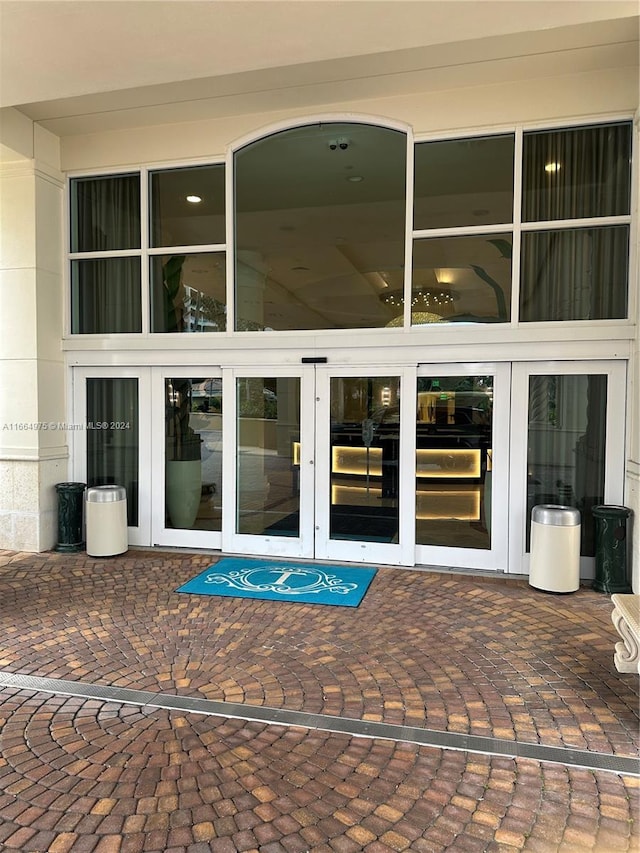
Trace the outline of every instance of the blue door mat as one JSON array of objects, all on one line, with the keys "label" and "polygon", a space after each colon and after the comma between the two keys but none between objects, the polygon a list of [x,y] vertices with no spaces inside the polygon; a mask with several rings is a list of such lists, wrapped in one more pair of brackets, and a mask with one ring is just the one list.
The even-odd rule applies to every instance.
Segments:
[{"label": "blue door mat", "polygon": [[292,563],[278,560],[235,558],[223,558],[176,590],[180,593],[234,597],[354,607],[360,604],[376,572],[374,568]]}]

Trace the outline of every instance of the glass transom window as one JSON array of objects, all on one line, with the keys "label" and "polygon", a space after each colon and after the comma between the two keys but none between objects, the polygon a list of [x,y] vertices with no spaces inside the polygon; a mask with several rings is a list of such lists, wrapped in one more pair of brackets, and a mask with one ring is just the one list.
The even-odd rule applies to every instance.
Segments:
[{"label": "glass transom window", "polygon": [[236,330],[283,330],[373,328],[386,326],[395,315],[381,298],[389,279],[403,280],[405,246],[406,134],[395,130],[363,124],[335,123],[310,125],[278,133],[249,144],[235,153]]}]

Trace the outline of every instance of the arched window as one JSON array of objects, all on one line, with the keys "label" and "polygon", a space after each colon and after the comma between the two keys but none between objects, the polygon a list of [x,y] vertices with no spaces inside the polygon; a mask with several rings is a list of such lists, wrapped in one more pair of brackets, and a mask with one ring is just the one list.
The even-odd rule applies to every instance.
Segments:
[{"label": "arched window", "polygon": [[234,153],[235,273],[236,330],[295,330],[377,328],[387,326],[398,313],[384,298],[385,290],[402,288],[404,279],[406,212],[406,133],[392,128],[349,122],[320,122],[278,132],[243,146]]}]

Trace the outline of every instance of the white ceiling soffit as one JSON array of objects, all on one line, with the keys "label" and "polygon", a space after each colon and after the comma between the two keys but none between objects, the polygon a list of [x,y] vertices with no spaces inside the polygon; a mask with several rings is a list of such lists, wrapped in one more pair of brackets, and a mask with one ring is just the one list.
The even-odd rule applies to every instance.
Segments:
[{"label": "white ceiling soffit", "polygon": [[280,109],[443,88],[624,65],[637,64],[638,36],[638,0],[598,2],[568,0],[210,0],[202,3],[189,0],[127,0],[59,2],[55,0],[0,0],[0,105],[19,107],[25,114],[60,135],[213,117],[254,110]]}]

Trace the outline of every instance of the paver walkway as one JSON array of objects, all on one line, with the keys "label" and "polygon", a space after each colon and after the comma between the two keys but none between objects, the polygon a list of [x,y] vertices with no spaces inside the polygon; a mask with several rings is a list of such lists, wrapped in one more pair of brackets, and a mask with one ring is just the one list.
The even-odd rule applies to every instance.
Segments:
[{"label": "paver walkway", "polygon": [[[613,665],[614,633],[609,597],[584,588],[566,597],[539,593],[520,581],[381,567],[358,609],[178,594],[173,590],[215,561],[217,556],[133,551],[119,558],[93,559],[84,554],[0,554],[0,671],[51,679],[48,692],[0,686],[0,850],[60,853],[187,853],[343,851],[536,851],[540,853],[639,851],[639,776],[616,771],[615,761],[638,756],[638,676],[618,674]],[[136,691],[246,705],[247,720],[136,704]],[[353,736],[345,719],[448,732],[455,748],[435,748],[400,738]],[[460,748],[466,735],[550,747],[550,760],[473,753]],[[131,690],[132,703],[57,694],[55,678]],[[253,707],[319,714],[330,719],[335,731],[251,719]],[[613,770],[595,770],[562,759],[585,750],[611,761]]]}]

